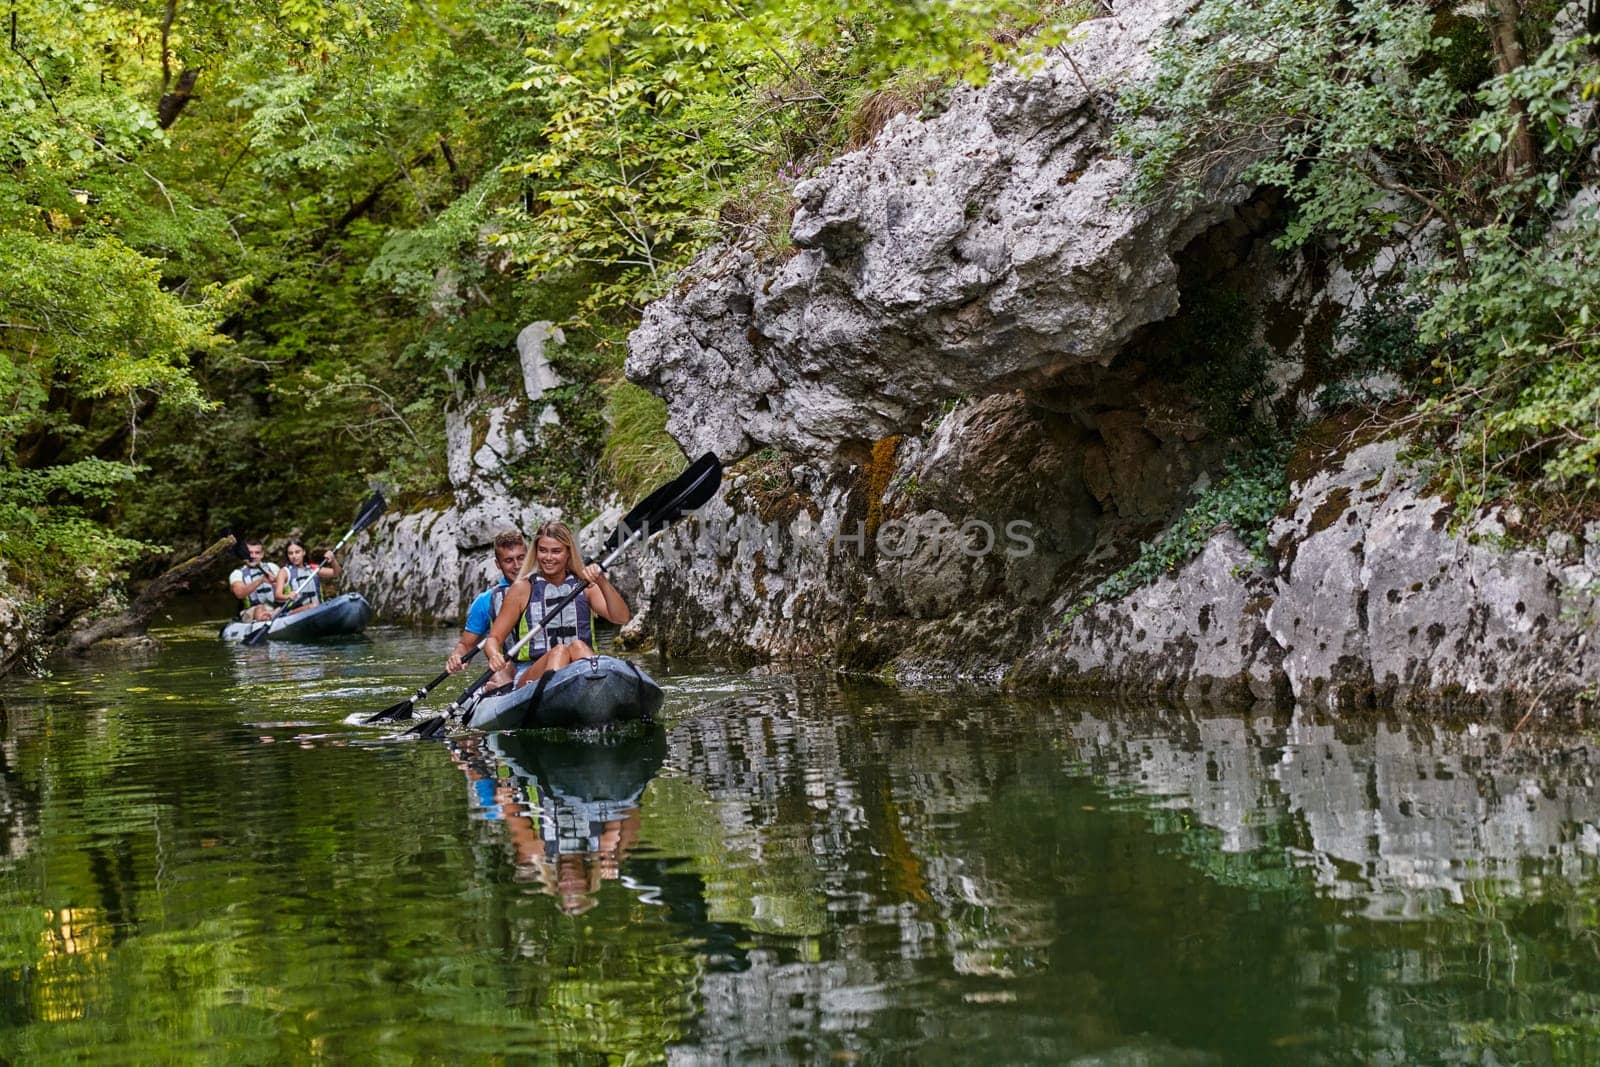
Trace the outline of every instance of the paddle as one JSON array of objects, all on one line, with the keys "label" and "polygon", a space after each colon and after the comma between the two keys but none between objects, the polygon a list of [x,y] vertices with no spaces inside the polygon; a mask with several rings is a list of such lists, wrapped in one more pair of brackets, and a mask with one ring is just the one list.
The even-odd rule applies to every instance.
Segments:
[{"label": "paddle", "polygon": [[[369,527],[386,509],[386,500],[381,492],[375,491],[363,505],[351,527],[327,555],[334,555],[354,536]],[[300,595],[320,571],[322,563],[314,566],[295,588],[286,603],[276,609],[270,618],[258,628],[251,630],[241,643],[248,646],[256,645],[264,639],[273,622],[298,600]]]},{"label": "paddle", "polygon": [[[635,542],[665,528],[687,513],[703,505],[714,496],[721,482],[722,468],[715,454],[708,452],[672,481],[654,492],[626,515],[605,542],[606,556],[598,563],[602,570],[608,570],[617,557]],[[486,670],[447,707],[444,713],[407,730],[405,734],[426,738],[436,736],[472,699],[494,674]],[[504,653],[509,661],[574,599],[585,592],[586,583],[553,602],[542,619]],[[445,676],[441,676],[409,698],[369,720],[376,721],[381,718],[404,718],[421,698]]]},{"label": "paddle", "polygon": [[[436,687],[449,677],[451,672],[443,671],[409,697],[363,720],[363,724],[371,724],[386,720],[405,721],[412,718],[415,707]],[[462,659],[463,664],[469,662],[480,650],[481,644],[472,648]]]}]

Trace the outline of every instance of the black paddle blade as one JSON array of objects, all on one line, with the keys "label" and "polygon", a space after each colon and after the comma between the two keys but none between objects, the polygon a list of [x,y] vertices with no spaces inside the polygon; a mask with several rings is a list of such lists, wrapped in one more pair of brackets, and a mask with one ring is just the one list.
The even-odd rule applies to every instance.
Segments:
[{"label": "black paddle blade", "polygon": [[372,724],[384,721],[407,721],[412,718],[416,701],[412,698],[407,699],[391,706],[363,720],[363,724]]},{"label": "black paddle blade", "polygon": [[634,532],[641,529],[659,529],[675,521],[684,514],[703,505],[714,496],[721,483],[722,465],[715,454],[709,451],[671,482],[655,491],[626,514],[605,543],[602,555],[610,555]]},{"label": "black paddle blade", "polygon": [[435,716],[404,731],[401,736],[415,737],[421,739],[432,739],[443,732],[445,721],[443,717]]},{"label": "black paddle blade", "polygon": [[243,561],[248,561],[249,557],[248,551],[245,545],[245,535],[231,525],[223,530],[223,536],[232,536],[233,542],[231,549],[232,555]]},{"label": "black paddle blade", "polygon": [[387,506],[387,501],[381,491],[374,491],[364,504],[351,528],[351,536],[364,530],[383,514]]},{"label": "black paddle blade", "polygon": [[242,645],[252,647],[259,644],[266,636],[270,629],[271,623],[270,621],[257,628],[250,631],[241,642]]}]

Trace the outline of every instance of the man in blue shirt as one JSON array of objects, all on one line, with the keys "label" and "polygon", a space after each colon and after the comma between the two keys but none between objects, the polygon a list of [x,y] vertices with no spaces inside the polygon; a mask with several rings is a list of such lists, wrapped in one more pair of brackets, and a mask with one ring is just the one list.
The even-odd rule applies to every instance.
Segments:
[{"label": "man in blue shirt", "polygon": [[[464,664],[464,659],[490,631],[494,619],[493,598],[496,592],[508,588],[515,579],[526,558],[527,548],[524,536],[513,528],[496,533],[493,542],[496,564],[502,576],[495,584],[474,598],[470,606],[463,631],[446,661],[446,670],[450,673],[460,672]],[[516,665],[510,665],[503,680],[498,676],[491,680],[491,687],[510,682]]]}]

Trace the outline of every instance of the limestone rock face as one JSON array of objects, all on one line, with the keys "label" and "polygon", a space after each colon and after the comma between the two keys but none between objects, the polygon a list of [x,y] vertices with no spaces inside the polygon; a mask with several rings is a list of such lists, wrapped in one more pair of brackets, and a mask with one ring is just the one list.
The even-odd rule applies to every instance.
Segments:
[{"label": "limestone rock face", "polygon": [[25,646],[27,631],[20,604],[9,596],[10,587],[0,580],[0,675],[4,675],[17,663]]},{"label": "limestone rock face", "polygon": [[[1176,574],[1163,576],[1121,600],[1088,608],[1057,630],[1041,635],[1049,652],[1032,654],[1049,662],[1048,672],[1040,672],[1035,662],[1027,664],[1020,676],[1088,690],[1147,690],[1193,702],[1221,703],[1275,698],[1286,694],[1280,666],[1282,651],[1271,640],[1264,620],[1272,586],[1264,568],[1229,530],[1223,530],[1209,540],[1199,555]],[[1059,610],[1063,618],[1073,610],[1070,598]]]},{"label": "limestone rock face", "polygon": [[1120,600],[1094,605],[1040,644],[1018,667],[1017,680],[1078,688],[1170,691],[1173,685],[1263,698],[1277,696],[1320,707],[1431,705],[1473,709],[1565,706],[1600,682],[1600,655],[1592,639],[1600,619],[1600,524],[1591,524],[1582,555],[1574,538],[1556,537],[1545,548],[1501,548],[1506,526],[1494,516],[1453,532],[1447,503],[1423,490],[1426,478],[1400,460],[1401,443],[1386,440],[1357,448],[1291,489],[1292,510],[1270,528],[1271,561],[1254,560],[1225,529],[1214,533],[1198,559]]},{"label": "limestone rock face", "polygon": [[1245,198],[1246,189],[1226,181],[1182,211],[1125,207],[1117,201],[1128,176],[1127,164],[1106,154],[1110,88],[1145,68],[1151,37],[1185,10],[1182,0],[1136,0],[1083,25],[1070,59],[1055,55],[1027,74],[1001,73],[988,86],[957,92],[946,113],[925,121],[899,115],[865,149],[840,157],[794,190],[799,203],[790,232],[800,252],[779,263],[762,263],[743,248],[714,249],[689,269],[681,292],[651,304],[629,342],[628,376],[670,400],[668,429],[690,455],[710,449],[733,459],[765,443],[805,456],[829,456],[842,447],[914,429],[945,397],[984,395],[1056,377],[1068,368],[1107,364],[1140,327],[1172,315],[1179,303],[1176,253]]},{"label": "limestone rock face", "polygon": [[1500,701],[1514,694],[1524,702],[1577,693],[1600,679],[1600,652],[1591,638],[1600,622],[1599,526],[1589,532],[1587,558],[1577,556],[1570,538],[1539,548],[1501,549],[1507,527],[1493,514],[1458,533],[1450,530],[1451,510],[1444,500],[1421,492],[1421,477],[1400,462],[1393,441],[1364,446],[1299,488],[1294,514],[1275,523],[1271,536],[1281,562],[1267,628],[1285,652],[1283,668],[1296,695],[1333,706],[1358,701],[1373,690],[1385,702],[1432,690]]},{"label": "limestone rock face", "polygon": [[[1096,438],[1014,393],[961,406],[923,437],[902,439],[861,467],[756,459],[734,466],[724,494],[687,525],[659,537],[639,554],[640,595],[630,633],[676,652],[707,652],[755,661],[772,657],[888,669],[902,681],[969,679],[1060,691],[1159,697],[1192,705],[1235,706],[1263,701],[1333,708],[1424,706],[1466,715],[1488,710],[1571,708],[1600,683],[1600,658],[1591,639],[1600,621],[1600,524],[1537,548],[1504,548],[1504,517],[1453,532],[1444,501],[1425,492],[1426,477],[1402,462],[1397,441],[1377,442],[1335,457],[1291,487],[1291,506],[1271,526],[1268,559],[1257,559],[1226,526],[1214,530],[1195,559],[1122,598],[1081,606],[1085,596],[1125,559],[1130,527],[1118,518],[1119,498],[1094,495]],[[1130,470],[1153,462],[1159,445],[1131,455]]]},{"label": "limestone rock face", "polygon": [[546,321],[527,326],[518,336],[518,358],[523,396],[500,398],[469,397],[446,413],[447,470],[452,492],[445,502],[407,512],[391,512],[353,541],[346,564],[345,587],[362,592],[383,618],[460,623],[472,598],[499,577],[493,562],[492,539],[497,531],[514,527],[526,533],[545,521],[561,517],[558,510],[524,500],[507,483],[505,469],[537,448],[537,428],[553,419],[554,414],[545,403],[528,430],[530,410],[542,403],[545,391],[560,382],[546,355],[546,346],[563,342],[562,332]]}]

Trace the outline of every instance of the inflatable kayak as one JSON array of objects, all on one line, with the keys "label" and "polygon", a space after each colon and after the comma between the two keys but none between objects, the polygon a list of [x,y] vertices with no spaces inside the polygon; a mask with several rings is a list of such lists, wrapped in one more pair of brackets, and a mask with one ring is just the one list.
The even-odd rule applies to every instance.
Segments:
[{"label": "inflatable kayak", "polygon": [[[373,614],[372,606],[358,593],[347,593],[328,600],[306,611],[281,616],[271,623],[265,638],[277,641],[307,641],[322,638],[360,634]],[[219,635],[223,641],[238,642],[267,623],[235,621],[222,626]]]},{"label": "inflatable kayak", "polygon": [[652,718],[662,705],[663,692],[653,679],[635,664],[606,654],[573,663],[532,684],[480,698],[467,716],[465,725],[475,730],[492,731],[545,728],[592,729]]}]

